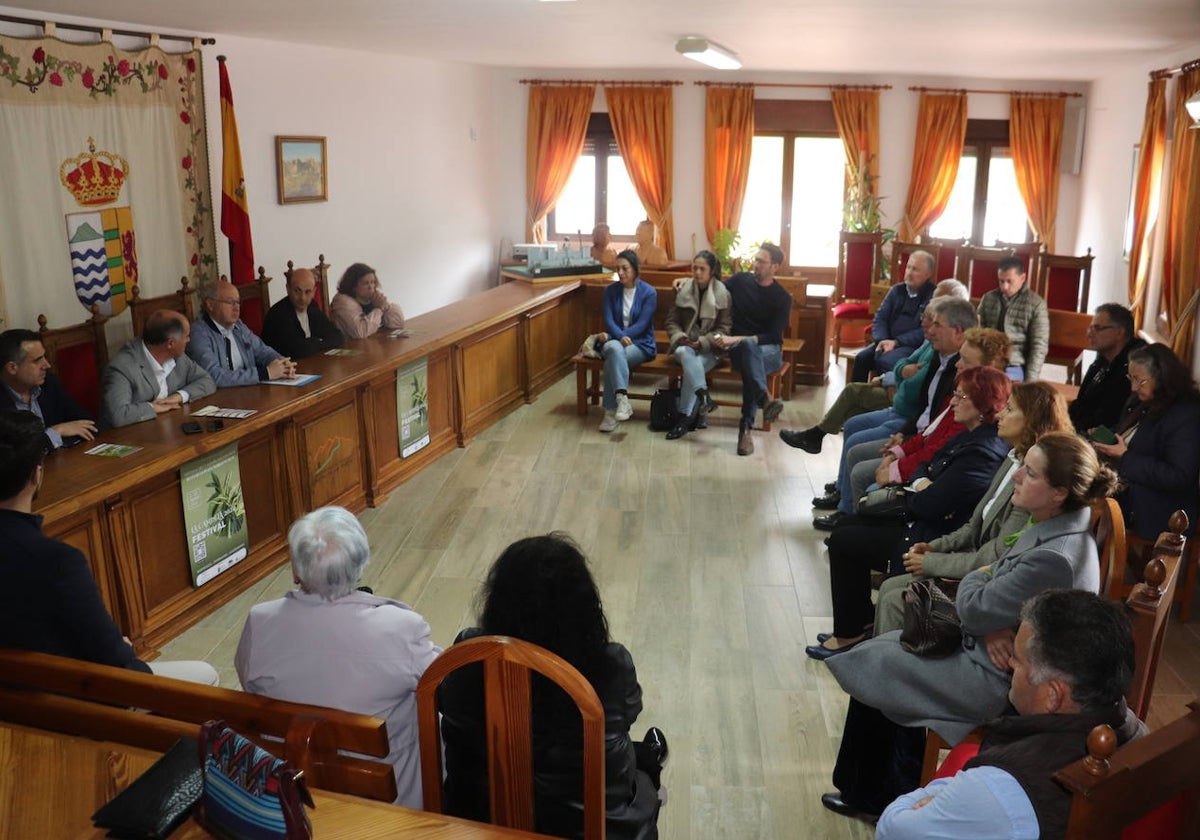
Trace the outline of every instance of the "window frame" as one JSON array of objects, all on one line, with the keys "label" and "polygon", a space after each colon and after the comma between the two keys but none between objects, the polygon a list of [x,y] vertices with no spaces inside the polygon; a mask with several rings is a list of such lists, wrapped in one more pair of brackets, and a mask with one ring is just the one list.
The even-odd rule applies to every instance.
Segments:
[{"label": "window frame", "polygon": [[[608,162],[611,157],[621,158],[608,112],[592,112],[589,117],[584,147],[579,156],[591,155],[595,160],[596,180],[594,202],[594,224],[607,223]],[[557,241],[564,237],[574,237],[577,231],[558,232],[556,225],[556,209],[551,209],[547,215],[546,221],[547,241]],[[612,233],[612,243],[630,244],[636,241],[633,234],[618,234]]]},{"label": "window frame", "polygon": [[[971,244],[981,247],[994,247],[995,243],[983,243],[983,237],[986,220],[988,183],[991,161],[998,151],[1010,151],[1010,127],[1008,119],[968,119],[962,157],[974,156],[976,163],[975,181],[973,191],[971,230],[968,240]],[[1024,242],[1033,242],[1033,232],[1026,217]],[[925,239],[930,236],[928,226],[921,234]]]}]

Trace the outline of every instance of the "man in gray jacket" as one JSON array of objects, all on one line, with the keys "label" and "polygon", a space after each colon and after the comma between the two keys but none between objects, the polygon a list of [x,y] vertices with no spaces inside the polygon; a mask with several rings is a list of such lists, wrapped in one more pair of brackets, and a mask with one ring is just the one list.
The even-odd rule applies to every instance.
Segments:
[{"label": "man in gray jacket", "polygon": [[1002,258],[997,265],[998,288],[985,293],[979,302],[978,311],[980,326],[1004,331],[1011,340],[1010,366],[1006,372],[1014,381],[1033,381],[1039,379],[1049,347],[1048,309],[1045,301],[1028,286],[1024,265],[1017,256]]},{"label": "man in gray jacket", "polygon": [[184,354],[191,334],[189,322],[182,314],[169,310],[158,310],[148,318],[142,337],[128,341],[104,370],[101,383],[101,422],[104,427],[114,428],[152,419],[158,415],[180,408],[188,402],[215,393],[216,387],[209,373]]}]

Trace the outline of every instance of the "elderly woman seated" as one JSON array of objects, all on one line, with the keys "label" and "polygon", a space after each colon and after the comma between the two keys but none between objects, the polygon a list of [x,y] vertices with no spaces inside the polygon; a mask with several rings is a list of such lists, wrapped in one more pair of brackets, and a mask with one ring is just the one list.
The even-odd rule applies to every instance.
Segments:
[{"label": "elderly woman seated", "polygon": [[416,809],[423,806],[415,702],[415,688],[426,667],[442,652],[431,640],[429,626],[421,616],[405,604],[355,589],[369,558],[368,539],[358,519],[341,507],[325,507],[308,514],[293,524],[288,534],[294,578],[299,587],[277,600],[254,606],[247,618],[234,661],[244,690],[282,700],[325,706],[386,719],[390,747],[387,761],[394,766],[398,795],[395,803]]},{"label": "elderly woman seated", "polygon": [[962,628],[961,646],[943,659],[917,655],[903,648],[897,631],[864,642],[852,650],[826,661],[842,688],[851,696],[832,780],[838,792],[824,794],[821,804],[837,813],[878,815],[889,802],[918,785],[926,726],[954,745],[979,724],[1000,714],[1007,705],[1014,640],[1023,602],[1046,589],[1099,590],[1099,564],[1096,545],[1090,532],[1090,501],[1113,494],[1118,479],[1112,470],[1101,464],[1089,444],[1075,434],[1054,433],[1042,437],[1027,453],[1014,479],[1013,504],[1029,513],[1029,520],[997,562],[967,574],[957,590],[956,605]]}]

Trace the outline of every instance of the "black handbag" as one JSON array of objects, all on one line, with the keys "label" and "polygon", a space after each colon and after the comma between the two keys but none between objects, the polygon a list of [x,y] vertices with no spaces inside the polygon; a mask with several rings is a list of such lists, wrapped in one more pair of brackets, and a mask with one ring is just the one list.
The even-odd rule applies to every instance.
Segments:
[{"label": "black handbag", "polygon": [[908,516],[908,510],[906,500],[909,491],[905,487],[898,485],[890,485],[871,490],[860,498],[855,513],[864,516],[880,519],[905,520]]},{"label": "black handbag", "polygon": [[948,656],[958,650],[962,643],[962,630],[955,602],[959,581],[943,578],[924,578],[911,581],[904,593],[903,623],[899,642],[904,649],[916,655],[936,658]]},{"label": "black handbag", "polygon": [[203,785],[196,738],[182,737],[146,771],[91,816],[96,827],[110,830],[113,836],[143,840],[161,840],[171,834],[186,818],[201,796]]},{"label": "black handbag", "polygon": [[654,431],[669,431],[675,426],[679,418],[677,409],[680,392],[678,388],[672,389],[656,389],[651,399],[650,412],[650,429]]}]

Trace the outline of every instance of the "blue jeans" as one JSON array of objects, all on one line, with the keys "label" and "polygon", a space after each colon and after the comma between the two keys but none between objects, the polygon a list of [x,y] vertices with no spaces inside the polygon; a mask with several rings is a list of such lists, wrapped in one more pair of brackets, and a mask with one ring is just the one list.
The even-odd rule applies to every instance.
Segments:
[{"label": "blue jeans", "polygon": [[674,350],[674,358],[682,366],[682,372],[678,410],[682,416],[690,416],[696,399],[696,391],[707,387],[705,374],[717,365],[717,359],[712,353],[699,353],[690,347],[680,346]]},{"label": "blue jeans", "polygon": [[1023,366],[1016,365],[1007,367],[1005,372],[1009,379],[1014,382],[1023,382],[1025,377],[1024,369]]},{"label": "blue jeans", "polygon": [[[853,466],[864,456],[861,449],[856,458],[851,464],[851,450],[862,444],[885,440],[904,426],[907,420],[891,408],[856,415],[846,420],[843,429],[843,445],[837,480],[838,489],[841,494],[841,501],[838,509],[845,513],[851,513],[858,499],[853,496],[851,484],[851,474]],[[879,445],[875,445],[872,457],[877,457]]]},{"label": "blue jeans", "polygon": [[735,345],[730,351],[730,361],[733,368],[739,371],[742,377],[742,422],[753,425],[757,412],[759,399],[767,392],[766,376],[768,372],[775,372],[782,364],[782,352],[781,345],[761,345],[749,338]]},{"label": "blue jeans", "polygon": [[602,353],[604,361],[602,405],[606,411],[616,411],[616,390],[627,390],[630,370],[652,358],[634,344],[626,346],[616,339],[612,339],[603,344]]}]

